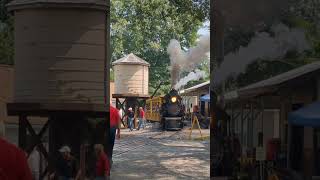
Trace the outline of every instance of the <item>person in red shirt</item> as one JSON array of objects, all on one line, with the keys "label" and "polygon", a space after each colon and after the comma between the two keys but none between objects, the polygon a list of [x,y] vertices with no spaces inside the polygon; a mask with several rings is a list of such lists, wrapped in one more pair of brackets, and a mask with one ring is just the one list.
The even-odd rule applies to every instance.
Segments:
[{"label": "person in red shirt", "polygon": [[97,144],[93,147],[95,148],[95,152],[97,157],[96,168],[96,180],[105,180],[110,179],[110,171],[109,160],[107,156],[104,151],[103,145],[101,144]]},{"label": "person in red shirt", "polygon": [[145,121],[144,123],[145,119],[145,113],[142,107],[139,107],[139,122],[138,129],[137,129],[138,131],[143,123],[143,129],[145,126]]},{"label": "person in red shirt", "polygon": [[28,165],[27,159],[25,153],[20,149],[14,145],[8,142],[3,138],[4,134],[4,126],[2,122],[0,122],[0,179],[3,180],[32,180],[32,176],[31,171]]},{"label": "person in red shirt", "polygon": [[113,150],[114,146],[115,138],[117,136],[118,139],[120,139],[120,115],[118,109],[112,106],[112,103],[110,103],[110,146],[108,150],[108,154],[111,165],[111,167],[113,162],[112,159]]}]

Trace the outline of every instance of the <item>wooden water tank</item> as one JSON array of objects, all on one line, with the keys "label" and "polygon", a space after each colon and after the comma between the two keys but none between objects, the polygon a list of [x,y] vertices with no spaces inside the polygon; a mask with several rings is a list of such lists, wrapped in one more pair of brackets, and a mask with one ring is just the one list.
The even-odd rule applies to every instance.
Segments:
[{"label": "wooden water tank", "polygon": [[114,93],[117,94],[121,94],[144,95],[148,95],[149,68],[150,64],[142,59],[131,53],[131,54],[128,55],[112,63],[114,70],[115,88]]},{"label": "wooden water tank", "polygon": [[43,102],[48,103],[92,103],[103,104],[104,100],[104,66],[107,46],[106,39],[106,17],[107,5],[105,0],[14,0],[8,6],[10,11],[14,11],[15,23],[15,97],[14,102],[39,103]]}]

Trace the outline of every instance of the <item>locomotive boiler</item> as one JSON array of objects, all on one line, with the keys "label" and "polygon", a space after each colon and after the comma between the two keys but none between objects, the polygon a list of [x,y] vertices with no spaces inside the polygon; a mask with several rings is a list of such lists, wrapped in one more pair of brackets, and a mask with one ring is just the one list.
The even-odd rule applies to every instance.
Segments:
[{"label": "locomotive boiler", "polygon": [[149,121],[154,122],[158,122],[161,124],[161,128],[164,130],[181,130],[183,127],[184,109],[184,105],[183,105],[181,96],[179,95],[177,90],[173,89],[171,91],[164,96],[156,97],[147,100],[146,103],[146,119]]}]

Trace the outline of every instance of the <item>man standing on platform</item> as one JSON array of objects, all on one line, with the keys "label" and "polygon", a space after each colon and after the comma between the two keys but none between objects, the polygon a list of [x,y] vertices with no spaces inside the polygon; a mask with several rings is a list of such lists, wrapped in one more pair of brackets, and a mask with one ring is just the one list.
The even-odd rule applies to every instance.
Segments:
[{"label": "man standing on platform", "polygon": [[110,147],[108,149],[108,154],[110,162],[110,167],[112,167],[112,162],[113,164],[112,157],[114,145],[116,135],[119,140],[120,138],[120,115],[118,109],[112,106],[112,103],[110,103]]}]

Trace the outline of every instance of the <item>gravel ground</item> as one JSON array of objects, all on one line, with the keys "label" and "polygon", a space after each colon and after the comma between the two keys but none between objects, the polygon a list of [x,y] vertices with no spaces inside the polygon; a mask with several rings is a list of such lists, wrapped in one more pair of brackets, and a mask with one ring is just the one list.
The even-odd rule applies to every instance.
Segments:
[{"label": "gravel ground", "polygon": [[[209,147],[209,138],[205,138],[205,140],[190,140],[189,135],[190,129],[185,129],[182,131],[174,131],[162,132],[150,129],[135,131],[122,130],[122,136],[120,140],[116,140],[113,159],[114,163],[111,172],[111,180],[133,180],[156,179],[163,180],[168,179],[172,180],[203,179],[209,179],[210,160],[209,159],[210,152]],[[199,131],[193,129],[192,138],[195,139],[200,136]],[[210,132],[207,130],[202,130],[203,136],[208,137]]]}]

